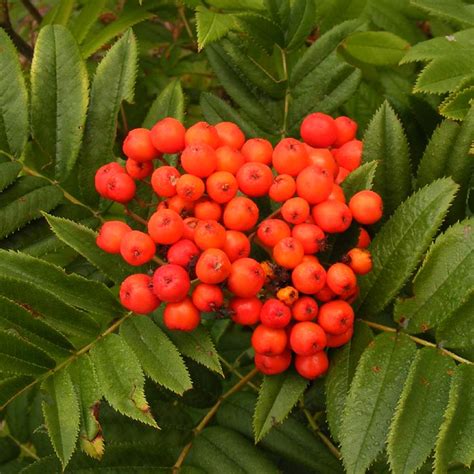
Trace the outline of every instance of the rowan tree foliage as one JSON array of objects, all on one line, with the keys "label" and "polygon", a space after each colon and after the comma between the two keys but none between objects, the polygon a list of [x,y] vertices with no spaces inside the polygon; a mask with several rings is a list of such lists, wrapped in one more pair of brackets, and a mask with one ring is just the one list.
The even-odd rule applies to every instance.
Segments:
[{"label": "rowan tree foliage", "polygon": [[[297,473],[472,472],[474,457],[474,258],[473,210],[474,64],[474,5],[472,0],[127,0],[47,0],[0,3],[0,354],[0,473],[72,472]],[[122,206],[101,200],[94,189],[94,171],[107,162],[124,159],[120,145],[130,128],[152,126],[157,120],[171,115],[189,125],[199,120],[236,122],[248,137],[264,137],[274,144],[282,137],[296,137],[303,117],[317,111],[356,119],[364,145],[362,166],[343,183],[346,196],[370,187],[384,197],[384,217],[372,230],[373,272],[361,278],[353,340],[342,348],[330,350],[331,368],[326,376],[310,383],[292,371],[265,377],[254,370],[249,331],[212,314],[192,333],[171,332],[163,326],[160,308],[150,316],[138,316],[123,309],[117,300],[118,284],[133,271],[119,256],[107,254],[95,246],[96,230],[102,222],[123,214]],[[151,188],[141,183],[128,213],[147,220],[151,209],[140,204],[151,199]],[[354,245],[348,236],[334,243],[334,251]]]}]

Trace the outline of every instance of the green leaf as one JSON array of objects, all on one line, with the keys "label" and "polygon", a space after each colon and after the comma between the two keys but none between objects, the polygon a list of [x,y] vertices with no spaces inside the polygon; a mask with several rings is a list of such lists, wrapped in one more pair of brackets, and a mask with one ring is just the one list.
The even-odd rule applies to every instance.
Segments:
[{"label": "green leaf", "polygon": [[55,451],[62,464],[63,470],[68,463],[75,449],[77,439],[80,425],[80,415],[78,399],[70,376],[67,370],[61,370],[46,379],[42,384],[42,388],[46,393],[42,406],[48,433]]},{"label": "green leaf", "polygon": [[178,349],[180,353],[190,358],[211,370],[223,376],[222,368],[213,342],[208,332],[203,326],[198,326],[193,332],[171,331],[167,329],[160,323],[162,328],[174,344]]},{"label": "green leaf", "polygon": [[3,410],[17,394],[23,391],[27,387],[34,382],[34,378],[30,376],[21,375],[19,376],[14,376],[6,378],[0,378],[0,409]]},{"label": "green leaf", "polygon": [[70,22],[70,30],[78,43],[81,44],[97,19],[104,9],[106,4],[106,0],[89,0],[83,7],[80,12],[79,15]]},{"label": "green leaf", "polygon": [[474,295],[474,274],[472,270],[474,266],[474,217],[454,225],[436,239],[425,258],[424,262],[413,281],[412,297],[398,300],[394,309],[394,318],[410,332],[415,333],[424,332],[436,326],[457,311],[470,296]]},{"label": "green leaf", "polygon": [[20,375],[40,375],[55,366],[55,361],[44,352],[35,346],[21,339],[12,333],[0,330],[0,371],[11,374]]},{"label": "green leaf", "polygon": [[450,2],[446,2],[442,0],[411,0],[411,4],[426,11],[431,15],[462,26],[474,26],[474,7],[461,0],[450,0]]},{"label": "green leaf", "polygon": [[372,119],[364,135],[363,162],[378,161],[378,165],[374,182],[374,188],[383,198],[385,216],[390,216],[400,203],[408,197],[411,189],[411,174],[409,156],[408,143],[401,123],[388,102],[384,102]]},{"label": "green leaf", "polygon": [[406,383],[403,389],[389,433],[387,450],[392,471],[394,474],[415,472],[420,468],[428,457],[436,441],[436,437],[442,422],[443,414],[448,402],[449,389],[455,365],[454,361],[448,357],[431,348],[425,348],[418,351],[409,372]]},{"label": "green leaf", "polygon": [[131,272],[130,266],[126,265],[119,255],[108,254],[99,249],[95,243],[96,237],[96,233],[91,229],[70,220],[50,215],[44,215],[57,237],[74,249],[116,283],[121,283]]},{"label": "green leaf", "polygon": [[398,293],[417,266],[422,256],[430,244],[442,221],[457,190],[456,184],[448,177],[434,182],[410,196],[395,212],[372,241],[370,249],[373,257],[373,269],[371,273],[360,278],[360,294],[358,302],[358,311],[366,316],[372,316],[383,310]]},{"label": "green leaf", "polygon": [[472,296],[456,311],[448,318],[443,321],[438,327],[436,334],[436,340],[445,347],[453,348],[472,349],[474,338],[474,326],[472,323],[472,316],[474,313],[474,295],[470,295]]},{"label": "green leaf", "polygon": [[[342,465],[319,439],[308,429],[294,418],[290,417],[272,429],[259,443],[260,447],[275,454],[279,458],[284,458],[297,465],[306,468],[311,472],[319,474],[343,473]],[[225,401],[215,417],[220,425],[236,431],[253,440],[252,418],[257,399],[255,395],[249,392],[242,392],[234,395]]]},{"label": "green leaf", "polygon": [[95,192],[91,192],[94,188],[94,176],[97,168],[106,163],[114,160],[113,148],[115,143],[117,114],[123,101],[133,102],[137,62],[137,46],[135,38],[132,32],[128,30],[120,40],[116,42],[99,64],[92,83],[89,109],[88,111],[78,169],[81,194],[84,201],[88,203],[96,204],[100,198]]},{"label": "green leaf", "polygon": [[181,356],[179,352],[164,333],[147,317],[138,316],[123,323],[120,329],[120,334],[126,342],[133,350],[144,370],[154,381],[163,386],[176,393],[181,394],[192,387],[191,379]]},{"label": "green leaf", "polygon": [[123,313],[123,309],[109,289],[104,284],[89,280],[77,274],[66,274],[64,270],[43,260],[22,253],[0,250],[0,274],[28,281],[54,293],[69,304],[101,316],[100,320],[107,321]]},{"label": "green leaf", "polygon": [[420,187],[431,182],[436,179],[445,176],[450,176],[461,186],[460,191],[453,204],[453,208],[450,212],[450,221],[453,222],[464,217],[465,213],[465,204],[471,176],[474,170],[474,161],[470,155],[470,149],[474,132],[474,105],[470,109],[462,125],[452,121],[446,120],[436,129],[424,153],[418,169],[417,180],[417,186]]},{"label": "green leaf", "polygon": [[88,355],[83,355],[68,366],[67,371],[69,372],[73,386],[77,396],[80,412],[80,433],[79,437],[82,450],[88,455],[100,460],[104,452],[104,445],[101,426],[98,417],[100,400],[102,396],[97,380],[94,367],[90,358]]},{"label": "green leaf", "polygon": [[235,26],[234,16],[230,14],[220,13],[208,9],[201,5],[196,8],[196,22],[198,45],[199,50],[202,50],[206,45],[223,37]]},{"label": "green leaf", "polygon": [[474,437],[474,365],[461,364],[455,371],[449,395],[449,402],[439,434],[437,441],[435,452],[434,473],[439,474],[446,472],[449,464],[453,462],[457,462],[469,466],[474,459],[474,444],[471,442]]},{"label": "green leaf", "polygon": [[63,194],[56,186],[48,185],[46,180],[30,176],[23,176],[16,181],[13,185],[7,188],[4,192],[0,194],[0,238],[7,236],[25,225],[29,222],[40,217],[42,210],[49,211],[55,208],[63,198]]},{"label": "green leaf", "polygon": [[60,333],[37,316],[33,311],[29,311],[27,305],[23,306],[4,297],[0,297],[0,329],[14,334],[40,348],[45,352],[52,357],[57,359],[69,356],[74,346]]},{"label": "green leaf", "polygon": [[190,451],[185,463],[192,466],[198,467],[208,474],[235,473],[242,473],[275,474],[280,471],[254,446],[246,438],[234,431],[226,428],[216,426],[207,428],[200,433],[194,440]]},{"label": "green leaf", "polygon": [[359,191],[372,189],[372,187],[376,172],[378,163],[377,161],[372,161],[363,164],[348,175],[341,185],[347,200],[348,200]]},{"label": "green leaf", "polygon": [[474,85],[467,87],[461,87],[461,89],[450,94],[443,102],[439,108],[440,114],[447,118],[455,120],[464,120],[470,109],[470,105],[474,98]]},{"label": "green leaf", "polygon": [[130,9],[121,15],[119,18],[100,30],[98,33],[88,35],[81,45],[81,50],[83,58],[87,58],[99,50],[104,45],[121,33],[126,32],[123,36],[116,44],[128,37],[127,42],[133,37],[130,28],[136,24],[150,18],[153,15],[144,8],[136,8],[134,9]]},{"label": "green leaf", "polygon": [[308,385],[308,381],[292,371],[286,371],[284,373],[272,376],[264,376],[263,382],[260,388],[258,400],[254,414],[253,422],[255,438],[256,443],[262,439],[272,428],[276,424],[281,423],[289,414],[301,396]]},{"label": "green leaf", "polygon": [[44,16],[40,26],[43,28],[48,25],[61,25],[65,26],[67,24],[68,20],[72,13],[75,2],[75,0],[61,0]]},{"label": "green leaf", "polygon": [[180,81],[176,79],[173,80],[161,91],[152,104],[143,123],[143,128],[152,128],[156,122],[166,117],[172,117],[184,122],[184,96]]},{"label": "green leaf", "polygon": [[17,52],[11,40],[6,32],[0,28],[0,46],[2,53],[0,56],[0,69],[2,73],[0,77],[0,150],[8,153],[18,158],[20,157],[24,148],[28,135],[28,95]]},{"label": "green leaf", "polygon": [[139,363],[133,351],[118,334],[110,334],[92,347],[91,354],[92,360],[96,369],[97,377],[100,386],[106,399],[114,409],[127,416],[153,427],[158,427],[150,412],[150,408],[145,398],[144,387],[145,379]]},{"label": "green leaf", "polygon": [[345,467],[348,474],[364,473],[383,448],[390,424],[411,363],[416,351],[416,345],[406,336],[385,333],[377,336],[364,352],[360,360],[346,401],[340,434],[341,450]]},{"label": "green leaf", "polygon": [[239,28],[250,36],[250,40],[255,42],[265,50],[269,54],[271,54],[275,45],[276,44],[283,47],[284,43],[283,33],[279,26],[270,19],[258,13],[252,13],[245,11],[242,13],[235,14],[235,21]]},{"label": "green leaf", "polygon": [[12,183],[14,182],[18,174],[22,170],[22,165],[18,162],[7,162],[0,164],[0,192],[2,191]]},{"label": "green leaf", "polygon": [[77,44],[73,36],[65,27],[58,25],[45,27],[41,30],[36,43],[31,69],[31,120],[33,137],[54,167],[54,177],[61,182],[68,177],[74,166],[80,149],[88,102],[88,80],[85,66],[81,58]]},{"label": "green leaf", "polygon": [[366,32],[356,32],[347,37],[341,44],[341,48],[350,56],[357,61],[376,66],[386,66],[398,64],[405,54],[406,51],[410,46],[408,42],[396,35],[387,31],[370,31]]},{"label": "green leaf", "polygon": [[316,5],[314,0],[297,0],[292,2],[288,24],[288,30],[286,34],[286,45],[288,49],[294,49],[300,47],[303,42],[304,42],[315,26],[316,20]]},{"label": "green leaf", "polygon": [[341,348],[337,349],[332,357],[330,367],[326,379],[326,404],[327,418],[332,437],[336,440],[339,440],[341,435],[340,430],[343,412],[350,386],[361,355],[373,338],[373,332],[366,324],[360,323],[356,323],[353,338]]},{"label": "green leaf", "polygon": [[82,342],[87,342],[99,332],[99,325],[88,314],[79,310],[68,304],[61,299],[53,292],[47,290],[28,281],[4,276],[0,274],[0,295],[12,300],[16,302],[32,313],[33,317],[39,317],[44,318],[45,322],[67,335],[72,335]]}]

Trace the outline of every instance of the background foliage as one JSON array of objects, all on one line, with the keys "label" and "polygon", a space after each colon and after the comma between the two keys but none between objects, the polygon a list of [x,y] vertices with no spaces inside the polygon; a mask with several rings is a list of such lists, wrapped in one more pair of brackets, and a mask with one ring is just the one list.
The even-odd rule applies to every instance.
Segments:
[{"label": "background foliage", "polygon": [[[474,111],[470,102],[474,94],[474,4],[469,0],[252,0],[122,1],[94,0],[30,1],[0,2],[0,283],[0,473],[108,471],[217,473],[252,472],[351,473],[472,472],[474,427],[474,243],[472,209]],[[275,143],[281,136],[296,135],[302,117],[315,110],[356,118],[365,143],[362,167],[344,183],[346,195],[371,186],[385,197],[385,222],[371,229],[375,271],[362,279],[355,336],[349,345],[331,352],[332,366],[326,378],[309,384],[294,373],[262,378],[253,371],[248,331],[211,317],[193,334],[170,333],[162,326],[159,310],[152,318],[125,313],[116,300],[117,285],[131,270],[116,256],[104,254],[94,245],[96,226],[123,213],[119,206],[101,202],[93,190],[94,169],[121,156],[120,143],[128,130],[171,115],[187,122],[233,120],[250,136],[265,136]],[[136,202],[128,210],[145,218],[150,210]],[[151,190],[145,185],[138,189],[142,199],[149,199]],[[334,252],[352,243],[334,242]]]}]

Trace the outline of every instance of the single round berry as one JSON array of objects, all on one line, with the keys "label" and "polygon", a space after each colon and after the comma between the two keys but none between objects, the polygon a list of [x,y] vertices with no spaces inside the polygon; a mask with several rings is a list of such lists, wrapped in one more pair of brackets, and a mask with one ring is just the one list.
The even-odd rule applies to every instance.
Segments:
[{"label": "single round berry", "polygon": [[354,218],[358,223],[368,225],[375,223],[381,219],[383,212],[383,203],[380,195],[372,191],[366,190],[357,193],[350,199],[349,206],[350,209]]},{"label": "single round berry", "polygon": [[302,262],[293,269],[291,277],[294,287],[300,292],[306,294],[314,294],[321,290],[324,286],[326,281],[326,272],[320,263],[310,262]]},{"label": "single round berry", "polygon": [[235,123],[231,122],[220,122],[214,126],[220,140],[220,144],[232,147],[238,150],[242,147],[245,141],[245,136],[241,129]]},{"label": "single round berry", "polygon": [[214,149],[218,148],[221,144],[218,133],[215,127],[206,122],[202,121],[196,123],[187,130],[185,134],[185,140],[186,146],[198,144],[204,144],[209,146]]},{"label": "single round berry", "polygon": [[150,161],[156,158],[160,155],[159,151],[153,145],[151,137],[151,132],[147,129],[141,128],[130,130],[123,143],[123,152],[128,158],[139,162],[143,162]]},{"label": "single round berry", "polygon": [[216,157],[216,171],[225,171],[229,172],[234,175],[235,175],[240,168],[245,162],[245,159],[241,152],[236,149],[229,146],[224,145],[216,149],[215,153]]},{"label": "single round berry", "polygon": [[340,147],[355,138],[358,126],[357,123],[348,117],[344,116],[339,116],[333,121],[336,127],[337,135],[336,141],[334,143],[334,147]]},{"label": "single round berry", "polygon": [[308,356],[314,354],[319,351],[322,351],[326,345],[327,338],[325,332],[321,326],[313,322],[307,321],[296,323],[292,328],[290,334],[290,339],[289,339],[291,348],[296,354]]},{"label": "single round berry", "polygon": [[351,306],[346,301],[340,300],[334,300],[322,305],[319,312],[318,320],[318,324],[323,328],[326,333],[336,335],[340,335],[344,333],[353,326],[354,320],[354,312]]},{"label": "single round berry", "polygon": [[210,220],[203,220],[198,223],[195,229],[194,236],[194,241],[199,248],[203,250],[213,248],[221,249],[224,247],[226,240],[226,231],[224,227],[216,221]]},{"label": "single round berry", "polygon": [[351,140],[343,145],[339,148],[333,152],[335,158],[339,166],[344,168],[350,171],[354,170],[360,166],[362,159],[362,149],[363,145],[360,140]]},{"label": "single round berry", "polygon": [[306,149],[308,154],[310,165],[316,166],[320,169],[328,171],[331,176],[335,179],[337,177],[339,170],[339,166],[336,161],[333,154],[329,149],[323,148],[314,148],[306,145]]},{"label": "single round berry", "polygon": [[220,205],[216,202],[212,200],[205,197],[202,197],[194,203],[194,217],[199,220],[210,220],[219,221],[222,216],[222,209]]},{"label": "single round berry", "polygon": [[291,309],[293,318],[297,321],[311,321],[317,318],[318,312],[318,305],[316,301],[312,297],[306,296],[302,296],[292,305]]},{"label": "single round berry", "polygon": [[268,327],[262,324],[257,326],[252,335],[251,342],[252,346],[257,353],[269,356],[275,356],[283,353],[287,347],[288,338],[285,330]]},{"label": "single round berry", "polygon": [[140,162],[129,158],[126,162],[125,166],[127,174],[134,179],[141,180],[149,176],[153,173],[153,164],[149,161]]},{"label": "single round berry", "polygon": [[142,265],[150,261],[155,254],[156,248],[155,243],[149,235],[140,231],[132,230],[124,235],[121,241],[120,248],[120,252],[124,260],[131,265],[136,266]]},{"label": "single round berry", "polygon": [[299,241],[302,245],[304,249],[304,253],[307,255],[311,255],[325,249],[326,245],[326,237],[322,229],[316,225],[312,224],[303,223],[294,226],[292,230],[292,237]]},{"label": "single round berry", "polygon": [[215,285],[211,285],[204,283],[199,283],[194,289],[192,293],[192,301],[195,306],[201,311],[205,312],[209,312],[214,311],[222,306],[224,301],[224,296],[222,291],[220,287]]},{"label": "single round berry", "polygon": [[253,197],[259,197],[267,194],[273,182],[273,175],[270,167],[262,163],[252,162],[247,162],[238,171],[236,175],[238,186],[243,193]]},{"label": "single round berry", "polygon": [[176,303],[168,303],[165,307],[163,314],[163,321],[166,327],[171,330],[192,331],[200,324],[200,314],[198,309],[194,305],[189,297],[187,297],[183,300]]},{"label": "single round berry", "polygon": [[165,264],[156,269],[153,276],[153,288],[155,293],[160,300],[166,302],[179,302],[185,298],[190,288],[190,281],[188,272],[181,266],[173,264]]},{"label": "single round berry", "polygon": [[296,267],[302,261],[304,254],[304,250],[303,246],[299,241],[292,237],[288,237],[281,240],[274,246],[273,251],[273,257],[276,263],[281,266],[285,268],[291,269]]},{"label": "single round berry", "polygon": [[172,244],[180,240],[183,235],[184,229],[183,221],[179,214],[173,210],[169,209],[161,209],[154,213],[150,218],[148,222],[148,232],[154,242],[164,245]]},{"label": "single round berry", "polygon": [[346,296],[351,294],[357,286],[357,281],[356,276],[353,270],[347,265],[343,263],[338,262],[330,266],[327,272],[327,277],[326,281],[328,286],[332,291],[338,295]]},{"label": "single round berry", "polygon": [[254,227],[258,220],[259,216],[259,211],[257,205],[251,200],[245,197],[237,196],[227,203],[223,215],[223,221],[226,228],[231,230],[246,231]]},{"label": "single round berry", "polygon": [[236,194],[238,190],[238,183],[234,175],[226,171],[216,171],[207,178],[206,185],[207,193],[211,199],[221,204],[229,202]]},{"label": "single round berry", "polygon": [[296,191],[299,196],[304,199],[310,204],[318,204],[328,199],[333,187],[333,178],[330,172],[315,165],[311,165],[303,169],[296,179]]},{"label": "single round berry", "polygon": [[125,234],[129,233],[132,229],[125,223],[121,221],[106,221],[101,227],[97,236],[96,241],[97,246],[103,250],[108,253],[115,254],[119,254],[122,240]]},{"label": "single round berry", "polygon": [[337,138],[337,129],[333,118],[326,114],[317,112],[318,113],[313,113],[307,116],[303,121],[300,128],[300,134],[304,142],[313,147],[320,148],[326,148],[333,145]]},{"label": "single round berry", "polygon": [[372,259],[371,254],[368,250],[357,248],[352,248],[346,255],[343,260],[356,274],[363,275],[369,273],[372,269]]},{"label": "single round berry", "polygon": [[96,190],[102,197],[106,197],[107,189],[107,181],[110,176],[117,174],[125,174],[125,169],[116,162],[112,162],[102,166],[96,171],[95,176],[95,186]]},{"label": "single round berry", "polygon": [[327,355],[324,351],[321,351],[309,356],[305,356],[297,355],[295,358],[295,367],[298,373],[303,377],[307,379],[312,380],[323,375],[327,370],[329,366],[329,361]]},{"label": "single round berry", "polygon": [[181,164],[184,170],[188,173],[196,176],[202,178],[208,177],[210,175],[215,171],[217,164],[217,158],[214,149],[207,144],[203,143],[188,145],[181,154]]},{"label": "single round berry", "polygon": [[195,201],[199,199],[204,193],[205,189],[205,185],[203,180],[191,174],[183,174],[178,180],[176,185],[176,189],[177,195],[187,201]]},{"label": "single round berry", "polygon": [[223,249],[226,254],[231,262],[233,262],[241,258],[249,257],[251,249],[250,239],[243,233],[239,231],[227,230],[226,235],[225,243]]},{"label": "single round berry", "polygon": [[267,375],[275,375],[281,373],[285,371],[289,368],[292,358],[291,353],[288,349],[281,354],[272,356],[256,353],[254,359],[255,365],[260,372]]},{"label": "single round berry", "polygon": [[327,336],[327,347],[334,348],[339,347],[345,344],[350,341],[353,335],[354,329],[352,325],[347,331],[339,335],[333,335],[328,333]]},{"label": "single round berry", "polygon": [[186,239],[181,239],[170,247],[167,252],[167,259],[168,263],[178,265],[184,268],[188,268],[188,267],[192,262],[196,261],[200,253],[199,249],[192,240]]},{"label": "single round berry", "polygon": [[346,231],[349,227],[352,221],[352,215],[349,207],[345,204],[335,200],[327,200],[313,207],[312,216],[315,222],[324,232],[331,233],[340,233]]},{"label": "single round berry", "polygon": [[279,300],[275,298],[270,298],[264,303],[260,313],[260,319],[261,323],[268,327],[277,328],[284,328],[290,323],[291,319],[291,311],[289,307],[285,304]]},{"label": "single round berry", "polygon": [[199,221],[199,219],[195,217],[188,217],[184,219],[183,220],[183,233],[182,238],[184,239],[188,239],[192,241],[194,241],[194,237],[195,229],[196,228]]},{"label": "single round berry", "polygon": [[256,260],[249,258],[241,258],[233,262],[227,283],[228,289],[236,296],[244,298],[248,298],[256,295],[262,288],[265,282],[265,273],[261,265]]},{"label": "single round berry", "polygon": [[124,173],[117,173],[115,174],[109,175],[105,183],[105,197],[113,201],[125,204],[132,200],[134,198],[136,190],[136,186],[134,181],[128,174]]},{"label": "single round berry", "polygon": [[151,179],[151,184],[154,191],[158,196],[165,197],[173,197],[176,193],[176,186],[178,181],[180,177],[180,173],[175,167],[169,166],[162,166],[154,170]]},{"label": "single round berry", "polygon": [[330,194],[328,197],[328,200],[335,200],[345,204],[346,200],[344,192],[342,188],[338,184],[334,183]]},{"label": "single round berry", "polygon": [[153,144],[156,149],[163,153],[172,154],[180,152],[185,148],[185,127],[177,120],[171,117],[167,117],[157,122],[151,130],[151,139]]},{"label": "single round berry", "polygon": [[321,302],[327,302],[337,297],[336,293],[334,293],[325,283],[325,286],[319,291],[315,294],[315,297]]},{"label": "single round berry", "polygon": [[261,138],[253,138],[246,141],[242,147],[241,152],[247,162],[256,162],[265,164],[270,165],[272,158],[273,148],[271,144],[268,140]]},{"label": "single round berry", "polygon": [[127,277],[120,286],[119,297],[121,304],[127,309],[135,312],[139,314],[148,314],[157,309],[160,304],[160,300],[156,296],[153,291],[152,278],[145,274],[134,274]]},{"label": "single round berry", "polygon": [[310,214],[310,208],[308,202],[304,199],[300,197],[294,197],[289,199],[282,205],[281,210],[281,214],[285,221],[289,223],[294,225],[301,224],[306,221]]},{"label": "single round berry", "polygon": [[184,218],[191,215],[194,210],[194,201],[189,201],[180,196],[176,195],[165,200],[160,202],[157,207],[157,211],[165,210],[166,209],[171,210],[178,214],[180,217]]},{"label": "single round berry", "polygon": [[273,182],[270,188],[268,193],[270,198],[276,202],[283,202],[292,197],[293,197],[296,191],[296,183],[293,177],[287,174],[280,174],[274,178]]},{"label": "single round berry", "polygon": [[291,236],[291,230],[287,223],[280,219],[271,218],[263,220],[259,225],[257,231],[257,235],[258,239],[262,242],[262,244],[268,247],[273,247],[279,242],[283,239]]},{"label": "single round berry", "polygon": [[257,324],[260,320],[260,312],[262,307],[262,303],[256,296],[248,298],[233,297],[229,303],[229,308],[231,311],[231,315],[232,319],[236,324],[245,325],[252,325]]},{"label": "single round berry", "polygon": [[309,165],[309,160],[306,148],[305,148],[304,144],[293,138],[283,138],[274,149],[272,158],[273,166],[279,174],[287,174],[295,177],[304,169]]},{"label": "single round berry", "polygon": [[200,256],[196,265],[196,275],[201,282],[211,284],[217,284],[223,282],[229,275],[231,271],[231,262],[225,253],[219,249],[206,249]]}]

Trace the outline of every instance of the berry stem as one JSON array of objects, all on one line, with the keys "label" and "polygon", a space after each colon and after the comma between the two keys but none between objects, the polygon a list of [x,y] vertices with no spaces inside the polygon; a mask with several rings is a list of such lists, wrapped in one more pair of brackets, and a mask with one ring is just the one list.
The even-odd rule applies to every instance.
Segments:
[{"label": "berry stem", "polygon": [[[218,353],[218,357],[220,361],[232,374],[236,375],[239,379],[242,379],[246,376],[244,376],[236,369],[234,365],[231,364],[225,359],[220,355]],[[249,387],[258,392],[259,388],[256,385],[249,381],[248,384]]]},{"label": "berry stem", "polygon": [[[193,431],[193,437],[199,435],[212,419],[217,412],[223,402],[250,382],[259,372],[257,368],[255,368],[247,374],[236,384],[219,398],[218,400],[202,419]],[[192,440],[182,450],[172,470],[173,474],[178,473],[192,446]]]},{"label": "berry stem", "polygon": [[[430,347],[438,349],[439,351],[455,360],[460,363],[473,364],[473,362],[458,355],[448,350],[443,348],[436,344],[418,337],[406,334],[411,340],[418,344],[426,347]],[[398,329],[362,319],[357,319],[362,322],[368,326],[381,331],[387,332],[398,333],[399,331]]]}]

